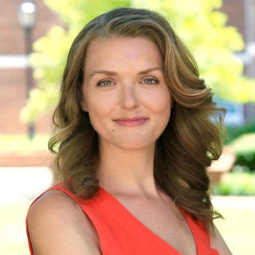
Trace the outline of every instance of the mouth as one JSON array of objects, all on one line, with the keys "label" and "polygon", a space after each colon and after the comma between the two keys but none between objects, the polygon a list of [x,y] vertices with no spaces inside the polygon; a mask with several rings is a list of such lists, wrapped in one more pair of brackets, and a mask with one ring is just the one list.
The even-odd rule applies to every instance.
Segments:
[{"label": "mouth", "polygon": [[114,121],[121,126],[130,127],[134,127],[143,125],[148,119],[149,118],[141,117],[135,117],[133,118],[123,118],[115,119]]}]

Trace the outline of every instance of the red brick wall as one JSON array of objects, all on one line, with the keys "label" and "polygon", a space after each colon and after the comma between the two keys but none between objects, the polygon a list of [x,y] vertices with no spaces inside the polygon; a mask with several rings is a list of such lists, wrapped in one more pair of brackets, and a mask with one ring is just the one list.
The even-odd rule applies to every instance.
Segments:
[{"label": "red brick wall", "polygon": [[[0,69],[0,130],[0,134],[17,133],[26,133],[27,129],[27,125],[21,122],[19,117],[20,113],[20,109],[25,106],[26,94],[26,86],[24,81],[26,73],[24,69],[11,69],[7,70],[3,69]],[[36,124],[36,130],[40,133],[48,133],[50,130],[50,115],[44,116],[39,119]]]},{"label": "red brick wall", "polygon": [[[25,104],[26,96],[26,76],[25,69],[0,69],[0,134],[10,134],[27,133],[27,125],[21,122],[19,117],[20,111]],[[0,0],[0,55],[23,54],[25,53],[25,37],[24,32],[18,21],[17,10],[22,0]],[[36,22],[33,31],[33,41],[46,34],[49,29],[54,25],[59,25],[61,24],[56,14],[52,13],[44,3],[43,0],[32,1],[36,4]],[[49,133],[51,129],[51,118],[49,114],[40,118],[36,124],[36,131],[40,133]]]},{"label": "red brick wall", "polygon": [[25,102],[25,85],[23,81],[25,78],[25,71],[22,69],[14,69],[10,70],[0,69],[0,87],[1,91],[0,96],[0,133],[16,133],[23,132],[25,127],[20,123],[19,118],[19,110],[24,106]]},{"label": "red brick wall", "polygon": [[229,25],[237,27],[239,32],[243,34],[241,35],[244,35],[244,1],[246,0],[223,0],[223,4],[221,10],[223,12],[227,14],[228,16],[228,20],[227,25]]},{"label": "red brick wall", "polygon": [[[17,10],[19,6],[22,1],[20,0],[0,0],[0,32],[1,30],[0,39],[0,54],[23,54],[25,50],[24,36],[24,32],[19,23],[17,15]],[[45,34],[52,26],[56,24],[60,24],[59,20],[57,15],[51,12],[45,4],[43,0],[38,0],[36,1],[32,1],[36,6],[37,11],[36,12],[36,19],[35,26],[33,32],[33,39],[35,40]]]}]

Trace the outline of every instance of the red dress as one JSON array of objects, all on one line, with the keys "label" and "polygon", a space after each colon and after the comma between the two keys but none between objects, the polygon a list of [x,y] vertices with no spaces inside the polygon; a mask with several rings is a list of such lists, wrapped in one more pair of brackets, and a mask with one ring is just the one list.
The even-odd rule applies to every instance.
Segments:
[{"label": "red dress", "polygon": [[[76,198],[75,195],[60,184],[59,184],[49,189],[50,190],[60,190],[76,201],[93,223],[99,236],[102,255],[181,255],[181,253],[171,246],[148,228],[137,219],[114,197],[101,187],[99,193],[92,199],[87,201],[81,198]],[[183,214],[189,226],[195,241],[198,255],[220,255],[215,249],[210,248],[210,240],[203,223],[194,221],[189,214],[182,211]],[[29,243],[30,253],[33,254],[32,247],[29,235],[27,220],[26,222],[28,239]]]}]

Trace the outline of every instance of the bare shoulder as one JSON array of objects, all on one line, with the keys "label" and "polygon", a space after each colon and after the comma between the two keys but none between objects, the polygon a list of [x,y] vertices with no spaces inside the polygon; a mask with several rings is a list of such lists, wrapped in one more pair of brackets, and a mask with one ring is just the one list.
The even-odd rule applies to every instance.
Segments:
[{"label": "bare shoulder", "polygon": [[79,206],[69,197],[61,191],[52,190],[47,192],[34,203],[29,210],[27,217],[30,237],[33,249],[35,255],[68,254],[91,254],[96,255],[100,254],[99,239],[95,229],[92,223]]},{"label": "bare shoulder", "polygon": [[51,190],[42,195],[31,207],[28,212],[27,216],[28,222],[32,224],[36,222],[38,224],[43,223],[43,224],[47,223],[48,220],[53,220],[68,219],[73,222],[73,217],[71,216],[78,216],[74,214],[78,214],[79,210],[78,205],[70,198],[62,192],[57,190]]},{"label": "bare shoulder", "polygon": [[222,255],[232,255],[232,254],[224,240],[220,233],[216,227],[215,225],[214,228],[215,232],[214,234],[212,230],[210,236],[211,247],[217,250],[218,250],[219,254]]}]

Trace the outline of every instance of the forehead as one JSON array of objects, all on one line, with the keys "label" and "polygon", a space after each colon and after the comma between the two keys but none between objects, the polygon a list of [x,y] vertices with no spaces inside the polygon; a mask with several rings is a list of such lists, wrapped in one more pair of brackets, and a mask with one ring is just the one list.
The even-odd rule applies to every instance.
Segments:
[{"label": "forehead", "polygon": [[92,42],[88,47],[85,60],[85,69],[92,66],[97,67],[107,65],[124,65],[132,62],[134,64],[138,65],[140,64],[145,65],[150,63],[155,64],[162,65],[162,58],[158,47],[155,42],[150,39],[143,37],[112,37],[114,38],[101,39],[97,39]]}]

